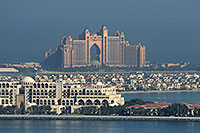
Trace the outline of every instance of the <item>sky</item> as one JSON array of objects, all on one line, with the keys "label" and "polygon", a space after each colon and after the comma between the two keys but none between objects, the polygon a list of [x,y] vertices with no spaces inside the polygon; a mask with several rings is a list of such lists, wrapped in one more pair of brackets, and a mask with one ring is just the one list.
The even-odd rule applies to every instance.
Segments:
[{"label": "sky", "polygon": [[102,25],[106,25],[109,30],[109,34],[112,35],[117,30],[125,32],[126,38],[131,44],[136,44],[140,42],[146,46],[147,56],[147,60],[153,63],[163,63],[188,61],[192,64],[199,64],[200,51],[200,0],[0,0],[0,63],[26,62],[31,61],[44,62],[44,52],[50,49],[55,50],[61,39],[62,35],[71,35],[73,39],[78,39],[78,35],[87,27],[91,32],[98,32]]}]

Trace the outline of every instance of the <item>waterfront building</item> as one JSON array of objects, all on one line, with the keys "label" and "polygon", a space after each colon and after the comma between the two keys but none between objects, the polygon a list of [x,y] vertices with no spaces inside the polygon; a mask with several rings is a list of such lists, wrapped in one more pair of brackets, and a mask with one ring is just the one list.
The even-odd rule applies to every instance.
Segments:
[{"label": "waterfront building", "polygon": [[38,62],[26,62],[24,63],[21,62],[17,63],[9,64],[5,64],[4,63],[5,67],[9,67],[22,68],[41,68],[41,64]]},{"label": "waterfront building", "polygon": [[24,102],[26,108],[31,106],[34,105],[47,105],[51,106],[52,110],[57,111],[55,112],[59,113],[63,110],[64,110],[68,107],[70,107],[72,111],[77,108],[91,106],[95,106],[99,107],[102,106],[106,106],[123,105],[124,103],[124,98],[120,96],[122,95],[120,94],[116,94],[116,88],[114,87],[108,87],[99,82],[97,84],[88,86],[79,83],[75,83],[69,79],[65,80],[59,79],[54,82],[35,82],[35,80],[30,77],[25,77],[19,82],[0,82],[0,104],[4,106],[12,105],[16,105],[20,106],[21,102]]},{"label": "waterfront building", "polygon": [[128,41],[125,40],[125,36],[124,32],[115,31],[117,32],[112,36],[108,35],[108,30],[106,26],[102,26],[101,30],[95,34],[90,33],[89,29],[85,29],[83,33],[79,36],[79,40],[73,40],[71,36],[63,36],[61,40],[61,42],[58,46],[55,52],[50,49],[49,51],[45,52],[45,59],[44,64],[48,67],[57,67],[61,68],[74,67],[86,66],[95,65],[121,66],[144,66],[145,64],[145,60],[146,56],[145,47],[139,43],[138,45],[130,45]]},{"label": "waterfront building", "polygon": [[16,73],[20,71],[14,68],[0,68],[0,73]]}]

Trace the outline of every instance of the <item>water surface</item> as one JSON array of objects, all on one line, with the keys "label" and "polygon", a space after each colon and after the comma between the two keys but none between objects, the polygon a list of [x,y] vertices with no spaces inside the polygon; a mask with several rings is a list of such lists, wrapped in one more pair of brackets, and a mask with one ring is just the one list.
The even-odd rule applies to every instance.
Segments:
[{"label": "water surface", "polygon": [[59,133],[64,132],[76,133],[80,132],[85,133],[94,133],[92,132],[100,133],[104,132],[113,133],[123,132],[142,133],[147,133],[145,132],[152,133],[169,133],[169,131],[185,133],[187,132],[192,133],[196,133],[200,131],[200,123],[196,122],[163,122],[141,121],[72,121],[56,120],[44,121],[22,120],[1,120],[0,123],[0,132],[31,132],[36,133],[36,132],[40,133],[47,132],[55,132]]},{"label": "water surface", "polygon": [[126,100],[134,99],[135,98],[139,98],[144,100],[145,101],[150,101],[167,102],[173,103],[178,102],[184,102],[194,104],[200,102],[200,92],[172,92],[174,93],[170,92],[166,92],[164,93],[142,93],[126,94],[122,94],[122,95],[125,99]]}]

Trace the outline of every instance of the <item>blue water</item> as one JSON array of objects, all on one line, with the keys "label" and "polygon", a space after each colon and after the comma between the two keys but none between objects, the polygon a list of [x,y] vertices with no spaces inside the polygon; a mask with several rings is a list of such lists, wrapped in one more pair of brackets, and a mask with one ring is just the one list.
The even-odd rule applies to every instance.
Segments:
[{"label": "blue water", "polygon": [[55,132],[59,133],[63,132],[78,133],[78,132],[85,133],[94,133],[92,132],[100,133],[104,132],[109,133],[118,133],[123,132],[128,133],[126,132],[137,133],[169,133],[169,131],[173,132],[182,133],[198,133],[200,130],[200,123],[196,122],[160,122],[138,121],[62,121],[58,120],[54,121],[41,121],[23,120],[25,121],[19,120],[14,120],[16,121],[8,120],[3,120],[5,121],[0,121],[0,132],[13,132],[17,133],[26,132],[40,133],[47,132]]},{"label": "blue water", "polygon": [[144,100],[145,101],[150,101],[167,102],[173,103],[178,102],[184,102],[193,104],[196,103],[200,102],[200,92],[180,92],[172,93],[168,92],[170,93],[139,93],[129,94],[125,94],[121,95],[125,98],[125,100],[135,99],[133,98],[139,98]]}]

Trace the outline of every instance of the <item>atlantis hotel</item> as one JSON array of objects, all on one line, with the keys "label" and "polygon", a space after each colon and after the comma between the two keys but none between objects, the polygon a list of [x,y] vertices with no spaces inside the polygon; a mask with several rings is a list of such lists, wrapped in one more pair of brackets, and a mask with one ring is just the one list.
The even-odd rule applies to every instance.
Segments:
[{"label": "atlantis hotel", "polygon": [[122,32],[116,31],[113,36],[109,36],[107,27],[103,26],[102,26],[101,30],[95,34],[91,34],[89,30],[85,29],[83,33],[79,35],[79,40],[73,40],[71,36],[63,36],[60,43],[57,48],[55,52],[50,49],[49,51],[45,52],[45,58],[44,65],[51,67],[58,68],[77,67],[95,65],[119,66],[135,66],[140,67],[145,65],[145,61],[146,53],[145,46],[140,44],[136,45],[130,45],[128,41],[125,40],[125,34]]}]

